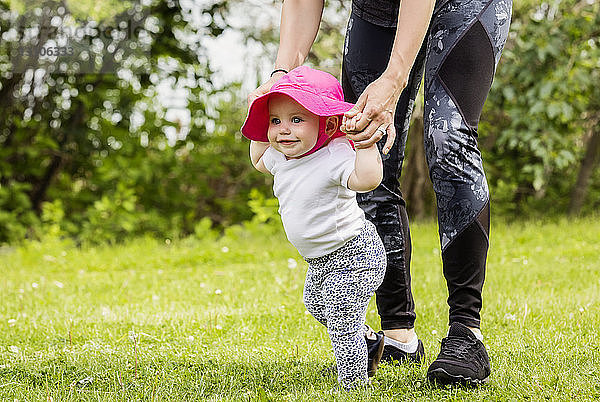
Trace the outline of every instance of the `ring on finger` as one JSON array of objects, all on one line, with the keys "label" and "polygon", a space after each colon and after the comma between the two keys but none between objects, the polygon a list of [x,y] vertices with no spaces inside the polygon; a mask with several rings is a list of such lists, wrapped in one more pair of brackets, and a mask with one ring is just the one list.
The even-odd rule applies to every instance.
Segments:
[{"label": "ring on finger", "polygon": [[379,126],[376,131],[378,131],[382,133],[382,135],[386,135],[387,133],[387,127],[385,128],[382,127],[384,126]]}]

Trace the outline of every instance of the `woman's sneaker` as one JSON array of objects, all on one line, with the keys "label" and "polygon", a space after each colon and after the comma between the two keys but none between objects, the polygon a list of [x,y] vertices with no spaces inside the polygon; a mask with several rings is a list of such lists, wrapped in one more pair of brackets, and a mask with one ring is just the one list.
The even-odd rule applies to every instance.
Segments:
[{"label": "woman's sneaker", "polygon": [[402,364],[405,363],[423,363],[425,355],[424,350],[424,346],[421,340],[419,338],[417,348],[415,352],[411,353],[406,352],[400,349],[395,346],[387,344],[384,348],[382,357],[380,362],[389,362],[387,363],[397,362]]},{"label": "woman's sneaker", "polygon": [[488,379],[491,372],[489,358],[486,349],[482,342],[478,340],[473,332],[466,326],[460,323],[456,322],[451,324],[447,337],[442,340],[441,349],[438,356],[428,369],[427,376],[428,380],[442,385],[458,384],[467,385],[477,385],[485,383]]}]

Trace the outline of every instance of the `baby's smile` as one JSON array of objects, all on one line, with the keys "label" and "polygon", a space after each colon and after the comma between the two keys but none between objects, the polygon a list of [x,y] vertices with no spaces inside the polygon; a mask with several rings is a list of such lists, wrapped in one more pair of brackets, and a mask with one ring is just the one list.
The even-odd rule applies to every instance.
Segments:
[{"label": "baby's smile", "polygon": [[287,139],[283,140],[278,140],[278,143],[282,145],[291,145],[300,142],[299,140],[292,140]]}]

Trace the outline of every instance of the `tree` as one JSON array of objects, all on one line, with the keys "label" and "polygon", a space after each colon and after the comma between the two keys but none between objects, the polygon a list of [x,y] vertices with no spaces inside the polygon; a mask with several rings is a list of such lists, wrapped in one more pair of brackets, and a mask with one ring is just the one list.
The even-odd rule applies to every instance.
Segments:
[{"label": "tree", "polygon": [[[96,7],[102,20],[93,23],[81,11],[82,3],[77,3],[78,10],[71,9],[75,2],[51,1],[46,3],[25,2],[25,8],[10,11],[8,2],[0,2],[3,39],[0,49],[4,61],[0,65],[0,146],[0,242],[14,241],[26,236],[37,236],[41,219],[59,225],[63,233],[98,241],[120,239],[127,235],[151,231],[162,236],[193,232],[194,223],[206,215],[223,224],[249,217],[245,203],[251,187],[265,185],[261,177],[248,175],[252,168],[246,162],[246,145],[233,134],[238,129],[244,114],[233,88],[216,89],[211,81],[212,72],[202,44],[202,37],[219,35],[227,25],[228,2],[212,2],[201,9],[202,23],[194,19],[195,11],[174,1],[129,2],[130,7]],[[36,56],[52,37],[52,29],[38,30],[44,33],[26,40],[27,30],[14,27],[43,27],[57,19],[80,29],[81,37],[71,34],[69,44],[87,55],[91,65],[66,56],[40,68],[15,53],[29,45]],[[158,102],[158,85],[165,82],[186,92],[191,122],[189,129],[166,119],[164,108]],[[111,34],[132,25],[140,28],[134,38]],[[247,191],[229,185],[240,178]],[[139,50],[131,53],[119,51],[133,44]],[[166,138],[169,130],[174,131],[174,137]],[[220,112],[237,117],[224,118]]]}]

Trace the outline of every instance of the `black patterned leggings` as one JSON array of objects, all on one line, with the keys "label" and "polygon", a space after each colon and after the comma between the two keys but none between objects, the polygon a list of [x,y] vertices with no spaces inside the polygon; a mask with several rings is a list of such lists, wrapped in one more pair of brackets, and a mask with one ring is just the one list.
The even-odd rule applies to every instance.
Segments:
[{"label": "black patterned leggings", "polygon": [[367,348],[364,333],[366,310],[370,299],[383,280],[386,264],[385,249],[373,224],[367,221],[360,234],[335,251],[322,257],[305,259],[309,265],[306,278],[303,297],[306,308],[319,322],[326,326],[334,350],[338,372],[338,381],[345,388],[351,388],[356,385],[367,382]]},{"label": "black patterned leggings", "polygon": [[[397,136],[394,146],[384,161],[384,180],[377,189],[357,196],[360,205],[370,220],[375,224],[387,251],[388,261],[386,276],[377,293],[377,305],[383,329],[412,328],[415,320],[414,305],[410,284],[410,234],[407,215],[399,184],[409,123],[416,96],[424,72],[424,102],[425,147],[430,176],[437,199],[439,232],[442,251],[443,269],[449,292],[449,322],[459,322],[479,328],[489,231],[489,192],[477,143],[479,118],[493,78],[509,29],[512,0],[450,0],[434,13],[425,41],[413,67],[407,88],[403,91],[396,110],[395,121]],[[361,19],[352,14],[350,18],[346,36],[342,77],[345,98],[349,102],[355,102],[368,84],[377,78],[387,67],[396,29],[377,26]]]}]

